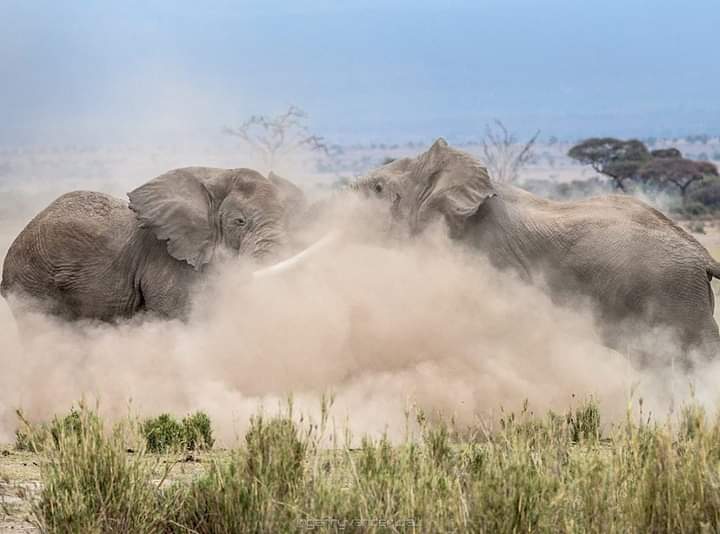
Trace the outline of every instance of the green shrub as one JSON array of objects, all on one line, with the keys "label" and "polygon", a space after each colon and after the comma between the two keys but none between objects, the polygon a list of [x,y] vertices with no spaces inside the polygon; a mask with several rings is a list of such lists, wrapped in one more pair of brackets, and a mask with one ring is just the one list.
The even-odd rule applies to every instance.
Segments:
[{"label": "green shrub", "polygon": [[141,429],[144,436],[147,448],[150,452],[159,453],[176,452],[183,449],[192,450],[210,450],[214,444],[211,421],[206,413],[199,411],[187,416],[180,422],[171,415],[166,413],[156,417],[146,419],[143,423]]},{"label": "green shrub", "polygon": [[159,453],[164,453],[182,450],[185,445],[186,434],[184,426],[169,414],[165,413],[159,416],[147,419],[142,423],[142,431],[145,438],[147,448],[150,452]]}]

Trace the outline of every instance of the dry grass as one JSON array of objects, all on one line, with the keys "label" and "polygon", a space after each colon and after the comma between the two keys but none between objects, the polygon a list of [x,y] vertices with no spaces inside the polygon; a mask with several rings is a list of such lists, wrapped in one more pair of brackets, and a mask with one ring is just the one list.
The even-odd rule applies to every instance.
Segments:
[{"label": "dry grass", "polygon": [[[571,412],[537,417],[526,411],[506,415],[494,422],[494,430],[458,430],[440,420],[431,424],[420,414],[419,434],[395,445],[384,439],[363,438],[361,448],[351,449],[342,436],[327,435],[326,416],[318,426],[300,422],[288,412],[273,417],[255,416],[244,442],[232,451],[199,453],[188,463],[179,455],[151,455],[142,450],[127,454],[122,433],[105,431],[99,420],[83,409],[81,433],[63,433],[57,447],[48,447],[41,456],[15,453],[3,458],[0,469],[11,479],[40,475],[42,490],[25,494],[23,502],[38,529],[49,532],[280,532],[310,530],[429,532],[450,531],[497,532],[700,532],[720,529],[720,420],[709,420],[702,408],[689,406],[673,420],[658,423],[631,416],[602,435],[599,409],[592,401]],[[41,464],[26,471],[12,465],[24,459]]]}]

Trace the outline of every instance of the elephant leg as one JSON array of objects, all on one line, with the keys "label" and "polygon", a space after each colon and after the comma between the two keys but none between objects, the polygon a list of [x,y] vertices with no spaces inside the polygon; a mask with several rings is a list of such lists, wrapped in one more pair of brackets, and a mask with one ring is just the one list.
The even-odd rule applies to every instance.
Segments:
[{"label": "elephant leg", "polygon": [[51,302],[25,296],[21,298],[16,295],[10,295],[7,300],[8,306],[7,318],[4,313],[0,313],[4,334],[12,339],[3,341],[7,344],[21,348],[28,348],[45,333],[55,316],[61,315],[60,311],[55,309]]},{"label": "elephant leg", "polygon": [[686,317],[689,321],[682,340],[685,353],[691,359],[699,363],[713,360],[720,355],[720,332],[714,317],[715,299],[713,290],[709,280],[705,285],[707,293],[707,297],[701,300],[701,305],[691,306],[687,311]]},{"label": "elephant leg", "polygon": [[718,325],[712,317],[708,317],[698,333],[685,343],[684,349],[691,359],[698,361],[698,363],[712,361],[720,356],[720,333],[718,329]]},{"label": "elephant leg", "polygon": [[187,264],[173,259],[167,255],[157,254],[142,277],[138,289],[141,301],[141,310],[153,315],[168,319],[178,318],[185,319],[189,316],[191,307],[191,295],[199,280],[199,273]]}]

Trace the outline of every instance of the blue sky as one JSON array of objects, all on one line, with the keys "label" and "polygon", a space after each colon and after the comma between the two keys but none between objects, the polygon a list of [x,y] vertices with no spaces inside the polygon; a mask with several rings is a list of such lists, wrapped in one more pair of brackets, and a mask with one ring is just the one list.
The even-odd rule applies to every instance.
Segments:
[{"label": "blue sky", "polygon": [[588,135],[674,135],[704,132],[720,134],[720,3],[716,0],[608,0],[603,2],[574,0],[515,0],[363,2],[336,0],[251,2],[160,0],[119,2],[0,0],[0,144],[152,140],[188,136],[216,135],[220,128],[253,113],[275,113],[294,103],[308,111],[314,130],[341,141],[403,140],[472,137],[489,118],[498,117],[523,134],[536,129],[565,139]]}]

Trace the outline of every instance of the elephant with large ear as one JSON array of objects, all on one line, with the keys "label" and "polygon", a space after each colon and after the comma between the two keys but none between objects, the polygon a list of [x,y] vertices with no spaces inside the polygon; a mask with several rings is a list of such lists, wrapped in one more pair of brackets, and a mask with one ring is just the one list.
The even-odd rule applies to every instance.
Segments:
[{"label": "elephant with large ear", "polygon": [[713,317],[714,298],[710,280],[720,277],[720,266],[700,243],[657,210],[632,197],[611,195],[572,202],[557,202],[538,197],[516,187],[494,182],[482,165],[468,154],[452,148],[442,139],[438,139],[428,151],[415,158],[401,159],[379,168],[356,182],[352,188],[387,203],[389,218],[417,235],[434,219],[443,218],[453,239],[482,252],[497,268],[514,270],[527,281],[542,281],[557,301],[566,302],[577,297],[590,297],[608,344],[614,347],[627,347],[628,335],[636,337],[656,326],[666,328],[676,335],[683,355],[693,348],[714,357],[720,345],[717,325]]},{"label": "elephant with large ear", "polygon": [[288,209],[302,202],[302,192],[288,181],[276,177],[266,178],[253,170],[192,167],[169,171],[128,193],[129,203],[98,192],[76,191],[59,197],[29,223],[12,244],[5,259],[0,288],[3,296],[10,297],[12,308],[40,305],[42,310],[70,319],[114,320],[145,311],[169,318],[186,316],[189,308],[191,288],[219,255],[244,257],[262,261],[275,257],[286,244],[288,232]]}]

